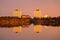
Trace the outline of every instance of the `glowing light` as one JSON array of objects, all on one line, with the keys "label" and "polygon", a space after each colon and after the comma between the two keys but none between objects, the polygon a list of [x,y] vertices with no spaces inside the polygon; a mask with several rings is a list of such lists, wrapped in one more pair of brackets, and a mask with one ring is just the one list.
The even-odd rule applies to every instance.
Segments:
[{"label": "glowing light", "polygon": [[44,26],[44,28],[48,28],[48,26]]},{"label": "glowing light", "polygon": [[46,15],[44,17],[46,18],[50,16]]},{"label": "glowing light", "polygon": [[34,25],[34,32],[38,33],[42,32],[42,28],[41,25]]},{"label": "glowing light", "polygon": [[21,26],[19,27],[15,27],[13,28],[13,32],[18,33],[22,31],[22,27]]},{"label": "glowing light", "polygon": [[41,18],[41,10],[37,9],[34,11],[34,17],[39,18]]},{"label": "glowing light", "polygon": [[21,13],[22,14],[20,10],[16,9],[15,9],[13,13],[14,16],[21,17]]}]

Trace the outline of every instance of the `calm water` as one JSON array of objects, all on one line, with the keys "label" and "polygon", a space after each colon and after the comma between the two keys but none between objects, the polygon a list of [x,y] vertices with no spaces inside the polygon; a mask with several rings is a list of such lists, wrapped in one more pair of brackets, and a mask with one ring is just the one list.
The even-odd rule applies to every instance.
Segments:
[{"label": "calm water", "polygon": [[60,38],[60,27],[54,27],[48,26],[48,28],[44,28],[44,26],[42,26],[42,32],[40,33],[35,33],[33,30],[33,25],[32,25],[28,28],[23,28],[21,33],[15,33],[13,32],[13,28],[0,28],[0,40],[59,40]]}]

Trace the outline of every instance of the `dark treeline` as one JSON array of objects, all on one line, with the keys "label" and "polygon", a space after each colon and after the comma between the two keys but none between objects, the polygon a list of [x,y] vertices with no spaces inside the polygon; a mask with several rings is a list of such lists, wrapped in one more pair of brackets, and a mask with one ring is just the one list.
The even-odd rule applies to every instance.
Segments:
[{"label": "dark treeline", "polygon": [[39,18],[34,18],[33,20],[33,24],[36,25],[38,24],[39,25],[51,26],[60,26],[60,16],[58,17],[51,17],[43,18],[45,17]]},{"label": "dark treeline", "polygon": [[6,16],[8,17],[0,17],[0,27],[5,27],[3,26],[7,27],[11,27],[20,26],[26,25],[24,26],[32,24],[37,25],[41,25],[48,26],[59,27],[60,25],[60,16],[58,17],[50,17],[44,18],[46,17],[36,18],[34,16],[33,20],[32,18],[22,18],[16,17],[12,17]]}]

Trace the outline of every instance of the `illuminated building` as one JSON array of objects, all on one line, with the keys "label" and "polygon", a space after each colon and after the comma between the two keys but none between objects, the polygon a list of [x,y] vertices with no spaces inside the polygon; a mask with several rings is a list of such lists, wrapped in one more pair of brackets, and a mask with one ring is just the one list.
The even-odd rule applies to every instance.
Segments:
[{"label": "illuminated building", "polygon": [[22,13],[19,9],[15,9],[13,13],[13,16],[16,16],[21,18]]},{"label": "illuminated building", "polygon": [[41,18],[42,15],[40,14],[42,14],[41,11],[42,10],[36,9],[34,12],[34,17],[37,18]]}]

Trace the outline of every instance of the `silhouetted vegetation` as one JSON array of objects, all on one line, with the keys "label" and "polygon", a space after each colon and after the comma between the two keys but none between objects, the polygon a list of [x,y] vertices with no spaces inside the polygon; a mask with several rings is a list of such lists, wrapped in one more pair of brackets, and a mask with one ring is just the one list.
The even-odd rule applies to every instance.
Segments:
[{"label": "silhouetted vegetation", "polygon": [[60,16],[58,17],[51,17],[43,18],[45,17],[39,18],[35,18],[35,16],[32,20],[32,18],[22,18],[16,17],[12,17],[6,16],[8,17],[0,17],[0,26],[3,27],[5,26],[8,27],[20,26],[33,24],[35,25],[39,25],[50,26],[54,26],[59,27],[60,25]]}]

